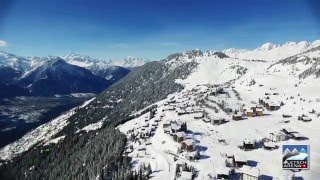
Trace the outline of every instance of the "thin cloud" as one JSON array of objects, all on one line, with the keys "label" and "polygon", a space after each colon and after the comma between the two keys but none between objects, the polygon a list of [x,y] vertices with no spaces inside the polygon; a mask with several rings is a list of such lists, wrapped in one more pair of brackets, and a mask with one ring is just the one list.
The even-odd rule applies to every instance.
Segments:
[{"label": "thin cloud", "polygon": [[2,40],[0,40],[0,47],[4,47],[8,45],[7,44],[6,41]]}]

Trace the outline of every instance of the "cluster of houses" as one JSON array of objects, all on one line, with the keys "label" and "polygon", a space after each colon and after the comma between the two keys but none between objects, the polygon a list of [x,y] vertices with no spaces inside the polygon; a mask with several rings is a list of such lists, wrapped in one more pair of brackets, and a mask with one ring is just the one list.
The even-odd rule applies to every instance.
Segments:
[{"label": "cluster of houses", "polygon": [[186,151],[188,152],[192,152],[196,150],[196,141],[193,139],[188,139],[186,134],[187,130],[186,123],[179,120],[174,120],[176,121],[169,121],[164,123],[163,125],[164,133],[170,134],[173,138],[173,140],[181,144],[181,149]]},{"label": "cluster of houses", "polygon": [[248,166],[248,161],[246,157],[242,154],[236,154],[234,155],[226,155],[225,166],[225,167],[217,171],[217,179],[231,179],[231,174],[232,176],[235,172],[235,168],[241,169],[240,170],[240,178],[246,180],[258,180],[258,179],[260,175],[260,171],[258,168],[254,167]]},{"label": "cluster of houses", "polygon": [[148,112],[144,117],[144,121],[140,126],[136,126],[133,128],[127,131],[127,133],[129,136],[129,141],[127,144],[127,146],[125,152],[127,154],[133,152],[133,147],[132,142],[138,142],[140,146],[139,145],[138,151],[142,151],[145,149],[145,145],[150,145],[151,143],[150,139],[148,139],[154,135],[157,128],[158,128],[159,122],[161,122],[164,116],[165,115],[160,115],[160,118],[154,118],[155,116],[156,111],[151,111],[153,112]]}]

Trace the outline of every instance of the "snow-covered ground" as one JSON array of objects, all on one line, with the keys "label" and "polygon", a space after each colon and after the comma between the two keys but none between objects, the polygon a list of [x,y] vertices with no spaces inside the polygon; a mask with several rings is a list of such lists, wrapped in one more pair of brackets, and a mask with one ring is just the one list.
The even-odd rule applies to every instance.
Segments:
[{"label": "snow-covered ground", "polygon": [[[152,168],[152,179],[174,179],[177,164],[186,163],[194,167],[198,172],[197,179],[209,179],[215,176],[220,170],[225,168],[226,155],[244,156],[248,161],[248,165],[260,169],[260,179],[284,179],[283,175],[288,173],[282,167],[282,144],[305,144],[310,145],[310,170],[295,171],[295,176],[307,179],[317,179],[320,175],[320,150],[319,136],[320,128],[320,93],[320,80],[311,75],[305,79],[299,79],[298,75],[310,65],[287,65],[277,64],[271,67],[271,62],[251,61],[228,58],[222,59],[215,57],[204,57],[196,60],[200,63],[198,67],[190,76],[183,80],[179,79],[175,81],[182,84],[186,87],[182,92],[170,96],[165,100],[158,104],[157,113],[155,117],[148,121],[149,125],[145,123],[146,114],[119,126],[120,130],[128,136],[129,141],[128,148],[132,145],[133,149],[127,152],[132,159],[135,171],[141,163],[150,164]],[[187,138],[194,139],[197,145],[196,149],[200,152],[201,160],[191,161],[186,158],[187,152],[177,153],[182,144],[174,141],[171,135],[164,133],[163,125],[173,120],[178,120],[187,124]],[[193,114],[178,115],[176,110],[161,111],[168,107],[172,99],[176,100],[187,99],[182,102],[200,101],[195,108],[201,108],[211,116],[221,117],[229,121],[219,125],[207,123],[200,119],[195,119]],[[259,98],[262,99],[267,96],[273,101],[283,102],[280,110],[270,111],[264,106],[264,116],[247,117],[243,120],[238,121],[232,120],[232,113],[227,113],[222,110],[221,106],[239,111],[242,106],[259,106]],[[275,149],[271,151],[264,149],[262,145],[265,140],[270,138],[270,133],[279,132],[284,128],[291,128],[307,138],[299,141],[292,138],[275,143]],[[154,121],[161,119],[154,134],[145,140],[135,141],[130,140],[132,133],[137,134],[142,133],[151,128]],[[258,144],[254,150],[246,151],[239,148],[245,139],[257,140]],[[312,122],[304,122],[297,119],[303,114],[311,118]],[[222,87],[227,94],[211,94],[218,89],[214,85]],[[236,167],[233,178],[238,179],[243,170]],[[283,118],[283,114],[293,116],[289,118]],[[171,104],[176,107],[180,103],[176,102]],[[320,57],[319,52],[315,55]]]}]

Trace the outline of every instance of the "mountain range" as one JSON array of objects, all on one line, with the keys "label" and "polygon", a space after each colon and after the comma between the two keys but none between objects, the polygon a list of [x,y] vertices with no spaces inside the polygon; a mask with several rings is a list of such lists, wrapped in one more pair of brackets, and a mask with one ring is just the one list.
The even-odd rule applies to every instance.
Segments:
[{"label": "mountain range", "polygon": [[[169,169],[175,166],[174,156],[164,152],[166,147],[176,147],[176,142],[171,142],[170,136],[163,133],[162,123],[151,140],[152,144],[144,148],[150,149],[145,157],[143,153],[124,155],[127,143],[133,143],[135,148],[140,146],[129,137],[128,130],[133,129],[134,133],[142,132],[140,125],[145,124],[145,114],[152,110],[156,111],[157,118],[163,117],[168,120],[177,117],[187,122],[190,137],[194,136],[206,157],[197,161],[199,179],[208,177],[208,170],[215,161],[219,161],[214,167],[224,164],[226,160],[221,157],[220,148],[228,152],[240,152],[256,159],[258,167],[272,177],[279,177],[278,170],[270,167],[270,162],[278,161],[277,151],[269,151],[262,155],[263,150],[246,152],[238,149],[238,143],[242,141],[244,136],[253,136],[257,138],[269,134],[270,129],[278,129],[282,119],[282,114],[288,113],[295,117],[306,112],[310,109],[317,109],[319,104],[320,50],[319,41],[312,42],[288,43],[282,45],[275,45],[268,43],[253,50],[225,50],[221,52],[194,50],[170,54],[163,60],[149,62],[136,68],[128,74],[92,99],[81,106],[35,129],[19,140],[1,149],[0,156],[7,163],[0,167],[0,178],[6,179],[15,178],[37,179],[41,178],[48,179],[88,179],[118,177],[112,179],[126,179],[132,176],[131,170],[136,167],[145,160],[154,163],[156,168],[154,176],[160,178],[172,176],[174,172]],[[222,116],[230,120],[227,124],[214,127],[199,120],[195,120],[192,115],[175,116],[175,111],[167,112],[163,111],[166,103],[173,99],[178,100],[186,99],[210,114]],[[265,93],[272,93],[277,100],[284,103],[278,111],[266,111],[271,114],[264,117],[250,117],[241,121],[231,121],[232,112],[237,112],[243,104],[251,104],[264,97]],[[292,121],[287,125],[310,137],[310,141],[306,140],[311,146],[316,148],[320,145],[314,139],[318,133],[319,121],[312,121],[313,124],[302,124],[298,121]],[[310,172],[319,172],[315,166],[311,171],[303,172],[306,178],[311,179],[315,178]],[[81,68],[85,69],[93,66],[90,61],[84,60]],[[225,89],[226,93],[221,95],[213,92],[220,87]],[[227,146],[216,143],[221,137],[228,142]],[[311,115],[316,119],[320,117],[320,111]],[[315,164],[318,157],[316,153],[314,159]],[[58,60],[58,64],[64,64]]]},{"label": "mountain range", "polygon": [[98,93],[105,89],[115,82],[127,75],[132,69],[145,63],[143,60],[130,57],[117,61],[106,61],[94,59],[84,55],[74,54],[67,55],[62,58],[54,56],[42,57],[35,57],[25,58],[1,51],[0,54],[0,85],[7,90],[5,91],[0,91],[0,97],[8,97],[24,95],[49,96],[57,94],[84,93]]}]

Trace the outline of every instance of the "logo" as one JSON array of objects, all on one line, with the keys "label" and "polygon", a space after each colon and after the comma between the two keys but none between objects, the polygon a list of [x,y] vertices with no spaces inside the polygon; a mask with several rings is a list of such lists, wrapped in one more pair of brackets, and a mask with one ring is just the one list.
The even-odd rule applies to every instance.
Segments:
[{"label": "logo", "polygon": [[309,150],[310,150],[308,145],[283,145],[282,148],[282,165],[283,169],[309,169]]}]

